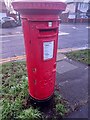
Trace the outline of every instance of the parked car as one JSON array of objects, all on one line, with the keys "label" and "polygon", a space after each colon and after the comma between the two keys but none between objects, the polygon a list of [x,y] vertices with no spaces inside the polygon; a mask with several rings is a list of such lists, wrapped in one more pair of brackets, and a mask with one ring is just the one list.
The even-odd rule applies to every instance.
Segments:
[{"label": "parked car", "polygon": [[17,26],[17,23],[15,19],[11,17],[3,17],[0,21],[0,27],[4,28],[15,27]]},{"label": "parked car", "polygon": [[17,26],[21,26],[21,20],[17,20]]}]

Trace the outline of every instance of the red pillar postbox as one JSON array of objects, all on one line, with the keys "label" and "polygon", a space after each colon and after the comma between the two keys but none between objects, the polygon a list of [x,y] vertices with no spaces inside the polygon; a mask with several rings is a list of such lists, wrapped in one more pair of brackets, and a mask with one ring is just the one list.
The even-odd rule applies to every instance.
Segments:
[{"label": "red pillar postbox", "polygon": [[37,100],[44,100],[49,98],[49,97],[53,95],[54,91],[55,82],[56,72],[56,58],[57,52],[58,36],[59,18],[59,13],[64,10],[65,10],[66,6],[66,4],[62,2],[55,0],[56,2],[49,0],[24,0],[26,1],[20,0],[15,0],[12,4],[15,10],[19,12],[21,15],[23,28],[24,34],[25,44],[27,63],[28,76],[29,92],[30,96]]}]

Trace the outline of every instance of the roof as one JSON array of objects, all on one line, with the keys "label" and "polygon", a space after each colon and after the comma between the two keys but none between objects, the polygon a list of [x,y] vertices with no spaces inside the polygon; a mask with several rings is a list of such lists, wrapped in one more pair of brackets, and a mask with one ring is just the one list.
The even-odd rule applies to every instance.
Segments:
[{"label": "roof", "polygon": [[13,2],[64,2],[66,0],[13,0]]},{"label": "roof", "polygon": [[67,3],[74,2],[82,2],[86,3],[90,2],[90,0],[66,0]]}]

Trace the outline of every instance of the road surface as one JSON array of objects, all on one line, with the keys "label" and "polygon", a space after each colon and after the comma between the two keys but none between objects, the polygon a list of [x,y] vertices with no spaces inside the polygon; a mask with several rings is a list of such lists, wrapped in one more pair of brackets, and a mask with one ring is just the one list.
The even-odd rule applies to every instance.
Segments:
[{"label": "road surface", "polygon": [[[78,48],[87,47],[88,45],[88,31],[90,28],[87,24],[61,24],[59,30],[58,48],[61,49],[74,48]],[[9,28],[5,29],[0,29],[0,43],[2,49],[0,51],[0,58],[6,58],[10,57],[17,56],[25,54],[24,41],[22,27],[18,27],[14,28]],[[1,31],[2,30],[2,33]]]}]

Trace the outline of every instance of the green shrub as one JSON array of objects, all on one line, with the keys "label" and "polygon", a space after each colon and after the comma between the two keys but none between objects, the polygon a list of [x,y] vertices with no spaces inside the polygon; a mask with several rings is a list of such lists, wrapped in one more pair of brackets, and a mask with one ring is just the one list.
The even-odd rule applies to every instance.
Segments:
[{"label": "green shrub", "polygon": [[56,105],[56,112],[58,112],[62,117],[67,111],[64,105],[60,103],[59,103],[57,104]]},{"label": "green shrub", "polygon": [[58,91],[55,91],[54,93],[55,97],[55,101],[56,103],[62,99],[62,97]]},{"label": "green shrub", "polygon": [[3,100],[2,103],[2,120],[9,120],[14,119],[18,116],[16,115],[19,115],[22,109],[22,100],[21,99],[17,97],[14,101],[11,97],[11,100],[7,99],[9,98]]},{"label": "green shrub", "polygon": [[[10,77],[6,77],[6,81],[5,78],[3,80],[1,95],[2,95],[2,120],[9,120],[13,119],[12,120],[16,119],[16,118],[20,113],[22,111],[23,101],[25,101],[25,100],[28,96],[28,84],[27,77],[22,75],[22,77],[18,79],[16,79],[14,74],[11,75],[10,73]],[[6,74],[3,74],[3,77],[5,77]]]},{"label": "green shrub", "polygon": [[76,60],[77,61],[82,62],[88,65],[90,65],[90,57],[89,59],[90,53],[90,49],[86,49],[84,50],[80,50],[67,53],[66,52],[66,56],[70,59]]},{"label": "green shrub", "polygon": [[19,120],[40,120],[41,118],[41,114],[38,109],[35,109],[31,107],[30,108],[23,111],[21,113],[18,117]]}]

